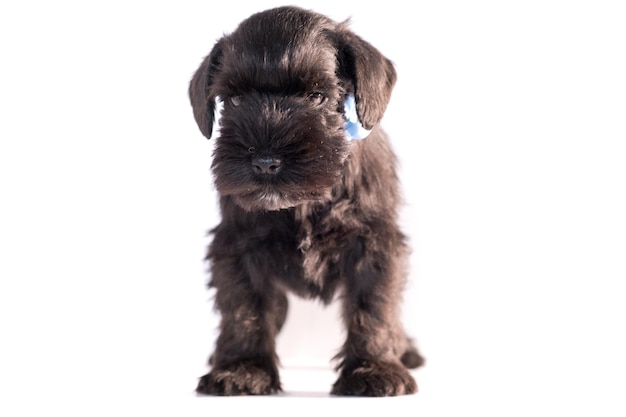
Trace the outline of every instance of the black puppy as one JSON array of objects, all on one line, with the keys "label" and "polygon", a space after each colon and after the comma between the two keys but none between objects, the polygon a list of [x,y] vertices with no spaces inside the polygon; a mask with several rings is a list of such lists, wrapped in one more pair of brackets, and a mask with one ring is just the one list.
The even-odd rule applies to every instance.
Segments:
[{"label": "black puppy", "polygon": [[337,356],[339,376],[332,389],[332,394],[375,396],[411,394],[418,389],[408,370],[424,363],[399,323],[399,306],[406,277],[408,249],[405,237],[397,225],[397,208],[400,199],[395,157],[384,133],[378,125],[389,101],[397,75],[391,63],[379,51],[349,30],[346,23],[337,23],[320,14],[293,7],[282,7],[251,15],[233,33],[218,40],[191,80],[189,91],[195,119],[204,136],[211,138],[216,100],[224,102],[212,166],[223,220],[212,232],[214,236],[207,255],[211,270],[210,286],[216,288],[215,305],[221,316],[220,333],[210,362],[212,371],[200,379],[197,392],[221,395],[268,394],[281,390],[274,339],[286,319],[288,289],[305,298],[317,297],[329,304],[339,293],[348,338]]}]

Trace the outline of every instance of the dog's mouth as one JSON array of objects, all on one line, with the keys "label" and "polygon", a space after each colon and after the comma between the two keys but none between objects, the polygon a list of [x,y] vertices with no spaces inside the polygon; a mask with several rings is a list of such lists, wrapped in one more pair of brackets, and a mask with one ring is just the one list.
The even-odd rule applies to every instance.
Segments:
[{"label": "dog's mouth", "polygon": [[329,193],[325,192],[320,192],[298,193],[288,195],[274,190],[266,189],[231,195],[236,204],[247,211],[274,211],[292,208],[307,203],[321,201],[328,197]]}]

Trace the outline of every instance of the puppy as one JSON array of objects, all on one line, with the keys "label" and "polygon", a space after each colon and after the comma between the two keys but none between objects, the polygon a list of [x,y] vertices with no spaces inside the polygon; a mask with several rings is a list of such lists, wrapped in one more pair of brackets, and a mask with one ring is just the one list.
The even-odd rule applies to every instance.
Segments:
[{"label": "puppy", "polygon": [[387,396],[416,393],[418,387],[408,370],[424,363],[399,321],[399,307],[407,270],[408,245],[398,225],[399,184],[395,169],[396,160],[386,136],[379,126],[397,78],[392,63],[371,45],[349,30],[346,23],[337,23],[320,14],[294,7],[280,7],[252,15],[230,34],[219,39],[190,80],[189,93],[194,116],[202,135],[211,138],[217,99],[223,103],[218,134],[213,154],[212,171],[220,197],[221,221],[212,231],[213,238],[207,253],[211,276],[209,286],[215,288],[215,305],[221,316],[220,331],[210,363],[212,370],[198,381],[197,393],[223,395],[270,394],[281,390],[274,340],[287,315],[286,290],[305,298],[317,298],[328,304],[335,298],[340,298],[347,338],[336,357],[338,377],[331,390],[334,395]]}]

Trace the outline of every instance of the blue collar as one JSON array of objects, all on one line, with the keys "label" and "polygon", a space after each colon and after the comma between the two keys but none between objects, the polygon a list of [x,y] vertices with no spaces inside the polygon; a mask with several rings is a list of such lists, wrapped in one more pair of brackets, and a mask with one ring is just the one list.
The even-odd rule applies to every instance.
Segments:
[{"label": "blue collar", "polygon": [[354,94],[350,93],[346,99],[344,105],[344,115],[346,120],[345,127],[346,134],[349,140],[360,140],[366,138],[370,134],[371,130],[365,129],[359,120],[356,109],[356,103],[355,99]]}]

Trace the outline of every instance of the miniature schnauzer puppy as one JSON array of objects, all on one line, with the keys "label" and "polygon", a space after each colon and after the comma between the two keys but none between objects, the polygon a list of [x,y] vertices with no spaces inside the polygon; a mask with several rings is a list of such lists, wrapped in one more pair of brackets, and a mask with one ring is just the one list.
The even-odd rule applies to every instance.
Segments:
[{"label": "miniature schnauzer puppy", "polygon": [[221,318],[215,350],[209,362],[212,370],[200,379],[196,392],[217,395],[271,394],[281,390],[274,340],[287,315],[286,290],[306,298],[318,298],[327,304],[340,299],[347,338],[336,357],[338,377],[331,390],[332,395],[389,396],[416,393],[417,385],[408,370],[424,363],[399,321],[401,297],[407,274],[408,243],[398,225],[399,183],[395,168],[396,160],[387,137],[379,125],[397,77],[392,63],[373,46],[349,30],[347,22],[338,23],[322,15],[295,7],[281,7],[254,14],[242,22],[234,32],[219,39],[193,76],[188,88],[194,116],[202,135],[211,138],[217,101],[223,102],[211,168],[220,198],[221,221],[211,232],[213,236],[206,258],[210,268],[210,287],[215,289],[215,306]]}]

